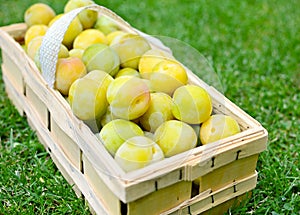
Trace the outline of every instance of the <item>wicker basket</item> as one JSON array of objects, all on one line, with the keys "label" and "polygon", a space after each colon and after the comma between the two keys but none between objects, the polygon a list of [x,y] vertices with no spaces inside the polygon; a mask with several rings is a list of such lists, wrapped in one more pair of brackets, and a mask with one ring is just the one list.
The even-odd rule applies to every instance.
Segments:
[{"label": "wicker basket", "polygon": [[[202,87],[210,94],[213,104],[214,113],[221,113],[229,115],[236,119],[241,128],[242,132],[218,142],[199,147],[166,159],[136,171],[125,173],[116,163],[86,124],[74,116],[69,105],[59,92],[53,89],[53,77],[56,64],[57,48],[43,49],[45,53],[41,58],[50,63],[42,63],[42,69],[47,72],[42,75],[34,63],[26,54],[21,46],[27,28],[26,24],[15,24],[10,26],[2,27],[0,31],[0,44],[2,51],[2,72],[7,94],[21,115],[25,115],[31,127],[35,130],[40,140],[61,172],[70,184],[72,184],[77,195],[86,199],[92,211],[97,214],[116,214],[120,215],[147,214],[197,214],[204,213],[221,214],[236,202],[248,197],[246,193],[255,188],[257,180],[256,164],[259,153],[266,149],[267,131],[255,120],[226,98],[215,89],[204,82],[191,72],[188,72],[189,82]],[[144,34],[133,28],[114,13],[103,7],[93,5],[88,8],[98,10],[101,14],[113,18],[123,30],[130,32]],[[82,10],[87,8],[81,8],[64,19],[69,20]],[[63,33],[58,38],[54,40],[55,44],[62,40]],[[59,25],[53,25],[53,32],[57,31]]]}]

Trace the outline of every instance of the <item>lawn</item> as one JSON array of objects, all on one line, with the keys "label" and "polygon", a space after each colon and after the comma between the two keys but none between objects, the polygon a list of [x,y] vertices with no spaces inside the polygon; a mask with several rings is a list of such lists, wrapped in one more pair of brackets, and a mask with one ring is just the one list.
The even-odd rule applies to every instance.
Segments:
[{"label": "lawn", "polygon": [[[257,167],[259,174],[257,186],[253,192],[252,197],[239,207],[228,211],[229,214],[300,214],[300,172],[299,168],[300,134],[300,20],[299,12],[300,1],[296,0],[237,1],[233,0],[218,1],[208,0],[166,0],[162,1],[150,0],[141,1],[135,0],[99,0],[95,2],[113,10],[135,27],[151,35],[157,35],[166,36],[177,39],[192,46],[208,60],[218,77],[219,90],[232,101],[261,123],[269,132],[268,149],[260,155]],[[0,183],[0,214],[90,214],[83,200],[76,197],[71,188],[60,174],[28,125],[25,118],[19,116],[5,94],[2,76],[0,76]],[[1,0],[0,17],[0,26],[23,21],[23,14],[28,6],[39,1],[30,0],[23,0],[7,1]],[[62,11],[66,0],[40,1],[51,4],[58,14]]]}]

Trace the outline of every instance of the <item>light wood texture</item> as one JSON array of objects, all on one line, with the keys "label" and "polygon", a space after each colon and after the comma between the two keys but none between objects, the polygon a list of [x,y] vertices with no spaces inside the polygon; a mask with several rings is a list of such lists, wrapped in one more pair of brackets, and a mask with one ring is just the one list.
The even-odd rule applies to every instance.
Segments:
[{"label": "light wood texture", "polygon": [[25,89],[25,85],[22,74],[19,68],[17,68],[15,63],[13,59],[11,59],[5,51],[4,49],[3,51],[2,58],[3,64],[6,68],[4,69],[7,71],[11,71],[6,73],[6,74],[9,78],[11,82],[11,83],[16,90],[21,93],[24,93]]},{"label": "light wood texture", "polygon": [[133,202],[128,203],[128,214],[137,215],[143,214],[144,215],[152,215],[154,211],[157,214],[173,208],[181,203],[186,200],[191,199],[191,182],[183,181],[158,190]]},{"label": "light wood texture", "polygon": [[22,116],[24,115],[24,111],[22,103],[18,97],[24,95],[20,95],[19,93],[14,86],[13,82],[10,80],[9,75],[6,75],[10,72],[9,71],[5,65],[2,65],[2,76],[3,80],[5,83],[5,90],[8,96],[15,107],[20,115]]},{"label": "light wood texture", "polygon": [[20,42],[24,41],[25,34],[27,29],[27,25],[24,23],[19,23],[15,24],[12,24],[8,26],[4,26],[0,27],[0,31],[1,30],[10,34],[16,41],[20,41]]},{"label": "light wood texture", "polygon": [[32,106],[32,110],[36,111],[41,121],[44,125],[46,128],[48,125],[49,120],[48,117],[48,109],[46,105],[40,100],[35,92],[27,85],[25,95],[26,93],[26,98],[28,99],[28,103]]},{"label": "light wood texture", "polygon": [[171,215],[180,214],[191,214],[193,215],[200,214],[213,208],[218,206],[227,201],[233,199],[246,193],[255,188],[257,180],[257,171],[255,174],[243,179],[239,180],[213,192],[210,190],[205,191],[187,201],[176,207],[161,214],[164,215],[170,214]]},{"label": "light wood texture", "polygon": [[49,153],[51,157],[51,158],[59,170],[62,174],[63,176],[66,180],[72,187],[72,188],[77,196],[78,197],[82,197],[81,192],[79,188],[75,183],[71,176],[68,173],[61,163],[60,163],[55,154],[56,153],[53,153],[49,152]]},{"label": "light wood texture", "polygon": [[258,155],[253,155],[246,158],[239,159],[222,167],[215,170],[199,178],[199,192],[202,192],[208,189],[210,189],[213,191],[217,190],[233,182],[246,177],[255,173],[256,165],[258,157]]},{"label": "light wood texture", "polygon": [[81,165],[81,151],[77,144],[68,136],[63,131],[59,126],[57,122],[51,118],[51,123],[50,121],[51,127],[51,133],[55,142],[57,143],[67,157],[76,168],[77,168],[80,172],[82,168]]},{"label": "light wood texture", "polygon": [[210,209],[209,210],[202,213],[199,215],[219,215],[223,214],[228,211],[229,208],[233,208],[240,204],[244,201],[249,198],[250,193],[248,192],[244,194],[243,194],[232,199],[226,201],[217,206]]},{"label": "light wood texture", "polygon": [[[86,178],[95,193],[96,197],[102,202],[103,209],[104,207],[110,214],[115,215],[121,214],[121,203],[119,199],[107,186],[99,176],[95,170],[92,164],[87,157],[83,155],[83,171]],[[106,173],[101,173],[104,174]]]}]

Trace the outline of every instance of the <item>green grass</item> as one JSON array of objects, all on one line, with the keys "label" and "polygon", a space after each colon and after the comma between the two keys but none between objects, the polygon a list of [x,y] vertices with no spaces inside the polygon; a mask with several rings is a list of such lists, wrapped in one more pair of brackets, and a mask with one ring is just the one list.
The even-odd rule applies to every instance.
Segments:
[{"label": "green grass", "polygon": [[[300,20],[299,12],[300,2],[296,0],[234,1],[192,0],[188,1],[176,0],[166,0],[162,1],[148,0],[143,1],[131,0],[126,1],[118,0],[102,0],[97,2],[113,10],[135,27],[151,35],[162,35],[178,39],[189,44],[195,48],[208,59],[218,75],[222,86],[222,91],[227,97],[260,122],[269,132],[268,149],[260,155],[257,167],[259,174],[257,187],[253,192],[252,197],[239,207],[228,212],[232,214],[300,214],[300,178],[299,174],[300,128]],[[30,130],[24,118],[20,117],[9,101],[4,91],[4,85],[1,78],[0,85],[0,123],[2,127],[0,131],[0,214],[89,214],[88,210],[83,201],[77,198],[38,142],[34,132]],[[0,26],[22,21],[24,12],[27,6],[38,1],[22,0],[2,1],[0,11]],[[57,12],[62,12],[65,1],[41,1],[51,3]]]}]

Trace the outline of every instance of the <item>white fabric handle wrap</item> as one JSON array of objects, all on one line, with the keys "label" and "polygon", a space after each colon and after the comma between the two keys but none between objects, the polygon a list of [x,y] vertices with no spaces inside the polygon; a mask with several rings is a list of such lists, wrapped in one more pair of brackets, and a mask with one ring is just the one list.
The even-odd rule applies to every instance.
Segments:
[{"label": "white fabric handle wrap", "polygon": [[84,10],[89,9],[97,11],[106,16],[113,19],[129,32],[136,33],[132,27],[125,21],[120,17],[110,10],[104,7],[95,4],[75,9],[63,15],[60,19],[53,23],[51,27],[48,30],[43,39],[39,52],[42,75],[50,88],[54,88],[55,79],[56,67],[58,56],[59,51],[66,31],[71,23],[75,18],[78,14]]}]

